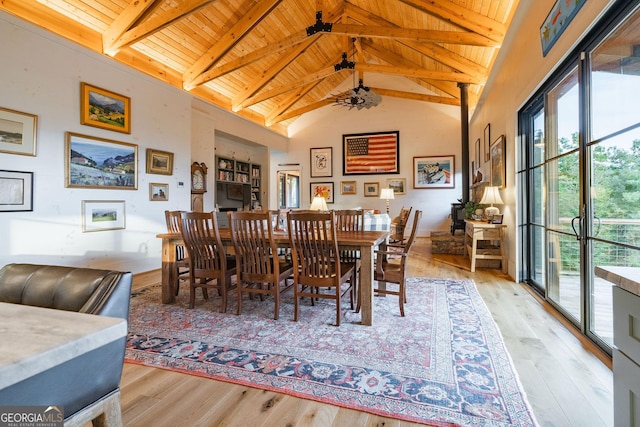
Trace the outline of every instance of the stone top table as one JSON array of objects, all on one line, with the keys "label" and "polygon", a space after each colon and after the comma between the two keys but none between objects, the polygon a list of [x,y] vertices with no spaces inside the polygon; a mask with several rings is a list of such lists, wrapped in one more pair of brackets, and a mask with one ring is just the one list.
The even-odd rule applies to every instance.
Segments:
[{"label": "stone top table", "polygon": [[0,390],[66,362],[78,356],[122,338],[127,335],[127,323],[124,319],[24,305],[0,302]]}]

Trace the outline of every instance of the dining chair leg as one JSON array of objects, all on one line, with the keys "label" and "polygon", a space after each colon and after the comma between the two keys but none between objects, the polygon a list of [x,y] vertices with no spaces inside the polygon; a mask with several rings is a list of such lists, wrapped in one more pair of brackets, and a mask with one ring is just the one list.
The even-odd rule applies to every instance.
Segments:
[{"label": "dining chair leg", "polygon": [[195,304],[195,294],[196,290],[192,283],[191,285],[190,283],[190,289],[189,304],[189,308],[192,309],[194,308]]}]

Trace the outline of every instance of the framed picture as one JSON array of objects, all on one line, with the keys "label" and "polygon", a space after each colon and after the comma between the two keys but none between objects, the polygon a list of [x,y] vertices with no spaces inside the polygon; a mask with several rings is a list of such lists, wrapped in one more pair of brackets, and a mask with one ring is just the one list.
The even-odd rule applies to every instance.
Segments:
[{"label": "framed picture", "polygon": [[311,177],[332,177],[332,147],[325,147],[321,148],[310,148],[310,154]]},{"label": "framed picture", "polygon": [[33,211],[33,172],[27,172],[0,170],[0,212]]},{"label": "framed picture", "polygon": [[[483,142],[484,154],[484,162],[486,162],[490,160],[490,154],[489,150],[490,146],[490,124],[487,124],[487,125],[484,130]],[[477,166],[480,167],[480,165]]]},{"label": "framed picture", "polygon": [[244,200],[243,184],[233,184],[229,183],[231,184],[227,184],[227,198],[231,200],[240,200],[240,201]]},{"label": "framed picture", "polygon": [[454,171],[455,158],[452,154],[448,156],[435,156],[413,157],[413,188],[417,189],[440,188],[455,188],[455,169]]},{"label": "framed picture", "polygon": [[66,136],[65,163],[65,187],[112,189],[120,189],[137,190],[137,145],[67,132]]},{"label": "framed picture", "polygon": [[[481,143],[480,138],[478,138],[475,143],[475,168],[480,168],[481,154]],[[471,174],[471,175],[475,174],[476,169],[472,169]]]},{"label": "framed picture", "polygon": [[383,132],[363,134],[353,134],[343,135],[343,175],[372,174],[396,174],[400,172],[399,165],[399,131]]},{"label": "framed picture", "polygon": [[130,98],[81,82],[81,124],[129,134],[131,126],[130,117],[131,113]]},{"label": "framed picture", "polygon": [[498,215],[493,215],[493,217],[491,219],[491,223],[494,224],[502,224],[503,222],[503,215],[501,214],[496,214]]},{"label": "framed picture", "polygon": [[169,152],[152,149],[146,149],[146,173],[153,174],[172,175],[173,167],[173,153]]},{"label": "framed picture", "polygon": [[36,155],[37,116],[30,114],[3,108],[0,107],[0,152],[32,156]]},{"label": "framed picture", "polygon": [[342,181],[341,184],[341,194],[356,194],[357,192],[357,185],[356,181]]},{"label": "framed picture", "polygon": [[549,51],[559,38],[580,9],[587,0],[563,1],[557,0],[554,4],[540,28],[540,36],[542,47],[543,56],[546,56]]},{"label": "framed picture", "polygon": [[406,178],[390,178],[388,179],[387,180],[387,188],[392,188],[394,191],[394,195],[401,195],[406,194]]},{"label": "framed picture", "polygon": [[310,184],[310,198],[312,201],[315,196],[320,196],[324,197],[327,203],[334,203],[334,182],[315,182]]},{"label": "framed picture", "polygon": [[490,149],[491,157],[491,186],[496,186],[500,188],[505,188],[506,184],[506,179],[505,181],[506,173],[505,150],[505,139],[504,135],[500,135],[491,145]]},{"label": "framed picture", "polygon": [[380,187],[379,182],[365,182],[364,185],[364,196],[367,197],[379,197],[380,189]]},{"label": "framed picture", "polygon": [[163,183],[149,183],[149,197],[150,201],[168,201],[169,184]]},{"label": "framed picture", "polygon": [[82,202],[82,222],[83,232],[89,232],[121,229],[125,229],[125,203],[123,200],[115,201],[108,201],[86,200]]}]

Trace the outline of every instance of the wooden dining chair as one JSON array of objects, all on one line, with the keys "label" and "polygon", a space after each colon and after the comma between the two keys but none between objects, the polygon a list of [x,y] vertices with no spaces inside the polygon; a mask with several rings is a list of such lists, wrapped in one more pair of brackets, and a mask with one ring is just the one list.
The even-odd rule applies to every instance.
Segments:
[{"label": "wooden dining chair", "polygon": [[[178,295],[180,283],[182,281],[188,281],[189,263],[185,246],[180,244],[176,246],[176,281],[173,285],[175,290],[175,295]],[[180,234],[180,224],[182,211],[173,211],[165,210],[165,219],[168,233]]]},{"label": "wooden dining chair", "polygon": [[412,207],[406,208],[403,207],[400,212],[399,215],[391,220],[389,242],[395,242],[404,243],[404,235],[405,229],[409,219]]},{"label": "wooden dining chair", "polygon": [[[414,214],[412,230],[410,235],[405,243],[390,243],[380,245],[380,249],[375,251],[376,258],[376,262],[374,274],[374,279],[378,284],[377,288],[374,288],[374,293],[383,294],[397,295],[399,300],[400,315],[404,318],[404,305],[407,301],[405,280],[406,282],[409,252],[415,240],[418,228],[422,215],[422,211],[416,210]],[[387,289],[388,284],[397,285],[397,289]],[[360,304],[355,311],[359,312]],[[390,259],[390,255],[393,255],[393,260]]]},{"label": "wooden dining chair", "polygon": [[[288,229],[294,264],[294,292],[295,296],[294,315],[294,321],[298,320],[300,298],[309,297],[312,302],[319,298],[336,300],[336,326],[340,326],[341,308],[341,303],[343,296],[350,292],[355,280],[355,267],[351,264],[341,263],[336,236],[335,212],[301,211],[290,211],[288,215]],[[346,285],[346,289],[341,289]]]},{"label": "wooden dining chair", "polygon": [[[360,209],[349,209],[345,210],[335,210],[336,231],[362,231],[364,227],[364,210]],[[340,249],[340,258],[342,263],[352,264],[356,270],[356,276],[351,289],[351,296],[350,301],[352,310],[357,301],[358,291],[358,279],[360,256],[360,251],[353,249]]]},{"label": "wooden dining chair", "polygon": [[243,292],[251,295],[258,294],[262,299],[266,295],[272,295],[275,302],[275,309],[274,320],[279,318],[280,292],[288,289],[287,280],[293,273],[293,263],[285,258],[278,257],[278,249],[273,236],[271,217],[270,212],[228,212],[230,229],[236,257],[237,275],[237,314],[241,314]]},{"label": "wooden dining chair", "polygon": [[215,212],[183,212],[181,216],[180,229],[188,255],[189,261],[190,295],[189,308],[193,308],[195,304],[195,291],[198,287],[202,288],[204,299],[208,300],[207,289],[217,289],[222,299],[221,312],[226,312],[228,291],[232,289],[231,277],[236,274],[236,257],[227,256],[225,249],[220,237],[217,219]]}]

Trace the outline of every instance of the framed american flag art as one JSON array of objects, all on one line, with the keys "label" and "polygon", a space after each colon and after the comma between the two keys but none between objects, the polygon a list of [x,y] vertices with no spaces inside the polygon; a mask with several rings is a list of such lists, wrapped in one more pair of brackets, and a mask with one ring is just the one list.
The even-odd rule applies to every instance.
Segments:
[{"label": "framed american flag art", "polygon": [[399,167],[399,131],[393,131],[391,132],[382,132],[362,134],[353,134],[343,135],[343,175],[387,174],[396,174],[400,172]]}]

